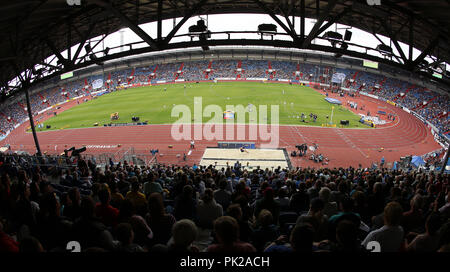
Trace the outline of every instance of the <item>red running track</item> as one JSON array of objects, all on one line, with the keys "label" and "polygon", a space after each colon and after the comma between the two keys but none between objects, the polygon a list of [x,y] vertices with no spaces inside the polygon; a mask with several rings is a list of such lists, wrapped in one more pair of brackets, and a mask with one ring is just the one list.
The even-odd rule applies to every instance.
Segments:
[{"label": "red running track", "polygon": [[[304,167],[345,167],[352,166],[357,167],[360,163],[364,167],[368,167],[374,162],[379,162],[384,155],[386,162],[392,162],[408,155],[422,155],[441,148],[434,139],[429,128],[419,120],[401,109],[381,101],[368,97],[347,97],[341,98],[330,93],[330,96],[341,100],[345,106],[348,99],[366,107],[364,112],[350,109],[356,113],[365,113],[369,109],[373,116],[379,109],[397,116],[395,121],[374,129],[355,129],[297,126],[279,126],[279,147],[286,148],[289,153],[294,150],[296,145],[304,143],[310,144],[317,143],[319,147],[318,152],[330,159],[327,166],[313,162],[306,157],[298,158],[291,158],[292,165]],[[136,153],[150,155],[149,149],[159,149],[158,162],[170,164],[188,164],[199,163],[206,147],[217,146],[217,140],[195,140],[195,148],[186,163],[182,161],[183,153],[189,153],[189,140],[176,141],[171,138],[171,125],[147,125],[145,126],[111,127],[100,127],[38,132],[41,150],[50,154],[59,154],[66,148],[73,146],[78,147],[92,145],[85,153],[94,154],[106,153],[111,154],[134,147]],[[7,138],[0,142],[1,146],[10,143],[12,150],[23,150],[31,153],[35,152],[34,143],[31,133],[25,132],[30,123],[26,122],[12,132]],[[58,113],[76,105],[76,101],[72,101],[63,105]],[[44,121],[51,117],[45,113],[37,117]],[[246,126],[246,138],[238,141],[251,141],[248,136],[248,126]],[[260,147],[263,141],[253,141]],[[237,131],[235,128],[235,140]],[[110,147],[120,145],[120,147]]]}]

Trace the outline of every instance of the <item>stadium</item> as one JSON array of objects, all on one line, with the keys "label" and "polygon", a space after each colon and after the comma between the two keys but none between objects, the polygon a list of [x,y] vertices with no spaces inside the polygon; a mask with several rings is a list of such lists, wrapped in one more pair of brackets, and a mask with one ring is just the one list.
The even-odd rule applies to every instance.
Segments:
[{"label": "stadium", "polygon": [[17,14],[0,23],[6,34],[1,42],[0,167],[1,177],[0,252],[57,252],[84,251],[178,253],[213,252],[225,253],[276,252],[448,252],[450,248],[450,194],[448,152],[450,138],[448,1],[433,1],[433,8],[423,1],[261,1],[178,1],[118,0],[66,1],[50,0],[37,3],[1,4],[0,11]]}]

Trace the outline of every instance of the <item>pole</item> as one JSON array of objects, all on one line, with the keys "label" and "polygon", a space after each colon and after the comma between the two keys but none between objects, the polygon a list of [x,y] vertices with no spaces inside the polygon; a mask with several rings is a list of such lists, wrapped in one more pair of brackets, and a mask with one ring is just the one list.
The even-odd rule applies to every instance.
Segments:
[{"label": "pole", "polygon": [[440,173],[441,174],[443,174],[447,165],[449,159],[450,149],[450,144],[448,148],[447,149],[447,150],[443,163]]},{"label": "pole", "polygon": [[333,116],[334,106],[332,106],[332,110],[331,115],[330,124],[332,124],[332,120]]},{"label": "pole", "polygon": [[35,129],[33,118],[32,111],[30,103],[28,88],[28,86],[25,86],[25,93],[27,106],[27,110],[29,118],[30,124],[32,131],[33,136],[37,151],[37,155],[40,156],[42,155],[38,140],[37,135]]}]

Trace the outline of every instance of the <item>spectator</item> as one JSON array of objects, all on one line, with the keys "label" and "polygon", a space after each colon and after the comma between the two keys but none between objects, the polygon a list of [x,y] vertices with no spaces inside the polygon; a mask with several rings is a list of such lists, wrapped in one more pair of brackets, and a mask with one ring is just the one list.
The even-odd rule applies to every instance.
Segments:
[{"label": "spectator", "polygon": [[290,201],[290,209],[298,213],[304,212],[308,210],[309,208],[309,203],[310,199],[309,196],[306,191],[306,184],[302,182],[299,185],[299,190],[292,195]]},{"label": "spectator", "polygon": [[212,229],[214,220],[215,220],[223,215],[223,210],[221,205],[216,203],[214,198],[214,194],[211,188],[206,189],[204,194],[202,200],[200,200],[197,206],[198,224],[199,227],[208,229]]},{"label": "spectator", "polygon": [[197,205],[196,201],[193,197],[193,190],[192,186],[188,185],[183,186],[183,191],[182,195],[178,196],[175,202],[174,214],[176,219],[178,220],[185,219],[195,220],[196,216],[196,211]]},{"label": "spectator", "polygon": [[140,192],[141,186],[135,175],[133,178],[132,176],[131,190],[126,195],[126,199],[130,200],[131,202],[134,206],[137,211],[141,211],[143,208],[147,206],[146,197],[143,193]]},{"label": "spectator", "polygon": [[155,181],[153,174],[150,173],[147,177],[148,181],[144,183],[144,193],[147,198],[148,198],[150,194],[155,192],[158,193],[162,193],[163,191],[161,184]]},{"label": "spectator", "polygon": [[75,222],[73,226],[74,237],[76,241],[80,243],[82,249],[87,248],[94,247],[98,247],[103,248],[107,250],[114,250],[116,246],[114,242],[111,233],[107,229],[105,225],[101,223],[99,219],[95,217],[95,203],[91,197],[84,197],[81,202],[81,217],[77,220]]},{"label": "spectator", "polygon": [[117,240],[119,241],[119,245],[117,246],[116,251],[121,252],[144,252],[144,249],[138,245],[133,243],[134,237],[134,233],[132,228],[130,224],[126,223],[119,223],[116,228],[116,232]]},{"label": "spectator", "polygon": [[350,197],[346,197],[341,200],[340,205],[340,212],[329,219],[329,226],[328,230],[329,234],[328,235],[329,239],[334,240],[335,240],[336,235],[335,233],[338,223],[343,220],[348,220],[352,222],[357,226],[359,227],[361,223],[361,221],[360,216],[353,211],[354,207],[354,201]]},{"label": "spectator", "polygon": [[405,234],[407,234],[410,232],[416,232],[420,233],[424,230],[421,229],[423,225],[423,215],[422,210],[423,202],[423,198],[421,195],[417,194],[411,199],[410,204],[411,209],[410,210],[403,213],[401,223],[400,225],[403,227]]},{"label": "spectator", "polygon": [[267,243],[276,240],[280,233],[278,226],[274,224],[272,215],[270,211],[264,209],[258,214],[257,226],[254,230],[251,239],[252,243],[258,252],[263,251]]},{"label": "spectator", "polygon": [[289,209],[289,204],[290,200],[288,196],[288,192],[287,188],[286,188],[282,187],[284,188],[279,189],[278,193],[278,197],[275,198],[275,201],[278,201],[280,204],[280,210],[283,211],[288,211]]},{"label": "spectator", "polygon": [[0,251],[1,253],[10,252],[19,252],[19,243],[17,242],[13,239],[7,234],[5,233],[3,227],[3,225],[0,221]]},{"label": "spectator", "polygon": [[273,194],[273,190],[270,186],[264,190],[264,197],[256,202],[255,206],[255,210],[254,213],[255,217],[258,217],[260,212],[264,209],[266,209],[271,212],[271,213],[273,217],[273,222],[277,224],[280,210],[280,206],[279,202],[274,199]]},{"label": "spectator", "polygon": [[157,193],[152,193],[149,198],[148,205],[148,213],[146,216],[146,220],[149,226],[152,230],[154,234],[154,244],[166,244],[169,240],[171,236],[171,232],[172,228],[176,221],[174,216],[165,212],[163,201],[161,194]]},{"label": "spectator", "polygon": [[69,218],[73,221],[80,217],[81,215],[81,209],[80,204],[81,200],[80,193],[79,189],[76,187],[72,187],[68,192],[68,196],[70,200],[69,204],[65,206],[63,215]]},{"label": "spectator", "polygon": [[328,234],[328,217],[323,214],[324,202],[319,198],[315,198],[311,200],[309,212],[305,215],[299,216],[297,220],[296,225],[300,225],[304,223],[309,223],[314,229],[314,242],[318,242],[326,239]]},{"label": "spectator", "polygon": [[184,253],[195,252],[199,252],[199,250],[193,243],[197,237],[198,233],[197,227],[194,222],[188,219],[182,219],[174,224],[172,230],[172,237],[168,244],[168,251],[171,252]]},{"label": "spectator", "polygon": [[406,251],[423,252],[434,252],[438,250],[440,237],[439,230],[441,226],[441,218],[439,213],[433,213],[428,216],[425,227],[426,228],[426,232],[422,234],[418,234],[412,241],[412,242],[406,245]]},{"label": "spectator", "polygon": [[329,201],[330,199],[331,190],[330,189],[326,187],[322,187],[320,191],[319,192],[319,197],[324,203],[323,214],[327,216],[328,217],[330,217],[338,213],[338,209],[337,204],[336,202],[331,202]]},{"label": "spectator", "polygon": [[381,228],[370,232],[362,243],[362,244],[366,249],[368,242],[375,241],[379,243],[381,247],[381,252],[396,252],[400,251],[403,243],[404,233],[403,229],[400,225],[402,214],[402,208],[400,204],[396,202],[391,202],[386,205],[384,212],[384,226]]},{"label": "spectator", "polygon": [[100,219],[103,224],[108,227],[113,227],[117,225],[118,218],[119,214],[119,210],[118,209],[111,206],[110,203],[111,196],[109,191],[107,188],[103,188],[98,192],[98,196],[100,201],[101,202],[96,204],[95,211],[96,216]]},{"label": "spectator", "polygon": [[218,244],[212,244],[207,248],[207,252],[228,253],[241,253],[256,252],[256,249],[251,244],[239,241],[239,226],[236,220],[229,216],[222,216],[215,220],[214,225],[214,231],[217,237]]},{"label": "spectator", "polygon": [[136,213],[136,209],[130,200],[124,200],[121,205],[119,215],[118,223],[126,223],[131,225],[133,229],[134,235],[134,242],[141,246],[149,246],[152,244],[153,234],[152,229],[148,225],[144,218]]},{"label": "spectator", "polygon": [[219,183],[219,190],[216,190],[214,193],[214,198],[217,202],[217,203],[221,205],[224,210],[226,210],[230,204],[231,202],[231,195],[230,191],[227,190],[227,186],[228,184],[226,180],[221,180]]},{"label": "spectator", "polygon": [[109,186],[110,190],[111,198],[110,205],[116,208],[120,207],[121,203],[125,199],[122,194],[118,191],[117,186],[115,182],[111,182]]},{"label": "spectator", "polygon": [[341,252],[365,252],[366,250],[361,246],[361,242],[358,238],[358,226],[354,224],[354,222],[346,220],[343,220],[338,223],[336,231],[336,235],[337,247],[334,251]]},{"label": "spectator", "polygon": [[45,251],[40,242],[35,238],[31,236],[27,237],[26,237],[21,240],[19,246],[19,252],[26,253],[38,253],[45,252]]},{"label": "spectator", "polygon": [[232,204],[228,207],[227,211],[227,215],[231,216],[232,217],[238,222],[239,226],[239,240],[245,242],[249,242],[253,231],[248,221],[249,220],[243,220],[243,216],[241,206],[238,204]]}]

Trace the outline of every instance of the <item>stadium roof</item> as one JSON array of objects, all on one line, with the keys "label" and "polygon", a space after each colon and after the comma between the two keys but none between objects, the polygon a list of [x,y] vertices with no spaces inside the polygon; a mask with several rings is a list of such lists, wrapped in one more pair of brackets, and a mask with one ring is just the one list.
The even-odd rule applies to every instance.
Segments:
[{"label": "stadium roof", "polygon": [[[38,64],[58,74],[96,62],[79,55],[87,40],[102,34],[112,33],[124,27],[131,29],[148,44],[148,48],[132,52],[132,54],[168,49],[171,39],[186,20],[195,15],[232,13],[267,13],[295,40],[291,44],[298,48],[305,48],[333,52],[341,52],[352,56],[351,52],[334,48],[312,45],[311,41],[316,38],[328,27],[334,23],[338,23],[355,27],[365,31],[390,37],[393,41],[392,48],[396,48],[399,53],[395,58],[405,68],[412,71],[422,64],[427,55],[436,56],[434,65],[443,62],[450,63],[449,26],[450,3],[445,0],[412,0],[408,1],[386,0],[364,0],[356,1],[334,0],[325,1],[317,0],[286,0],[282,1],[260,0],[188,0],[182,1],[166,0],[17,0],[2,3],[0,7],[0,70],[0,85],[7,87],[9,81],[21,74],[21,81],[28,82],[37,76],[38,72],[31,68]],[[183,18],[168,36],[162,37],[162,31],[158,31],[158,37],[151,37],[140,28],[138,24],[159,21],[177,17]],[[275,15],[314,18],[318,20],[310,33],[305,33],[304,29],[297,34],[291,24],[302,24],[302,20],[286,23],[279,21]],[[419,57],[413,60],[410,53],[401,51],[398,41],[412,46],[423,52]],[[79,43],[82,43],[75,52],[71,52],[71,59],[65,58],[59,53]],[[60,65],[52,65],[44,61],[51,55],[56,55]],[[115,55],[105,56],[105,60],[125,56],[127,52]],[[377,2],[382,5],[369,5]],[[189,45],[183,43],[180,47]],[[357,57],[362,55],[352,54]]]}]

